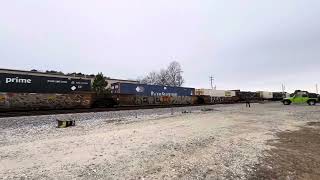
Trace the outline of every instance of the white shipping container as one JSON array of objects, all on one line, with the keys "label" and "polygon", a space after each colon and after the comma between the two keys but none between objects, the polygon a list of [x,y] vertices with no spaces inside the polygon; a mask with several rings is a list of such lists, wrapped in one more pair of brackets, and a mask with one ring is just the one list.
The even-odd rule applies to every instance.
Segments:
[{"label": "white shipping container", "polygon": [[220,90],[206,89],[196,89],[196,95],[204,95],[214,97],[232,97],[236,96],[236,95],[235,91],[224,90]]},{"label": "white shipping container", "polygon": [[261,98],[266,99],[273,99],[273,93],[272,92],[264,91],[258,91],[258,93],[259,93]]},{"label": "white shipping container", "polygon": [[285,93],[285,97],[288,98],[290,98],[290,93]]}]

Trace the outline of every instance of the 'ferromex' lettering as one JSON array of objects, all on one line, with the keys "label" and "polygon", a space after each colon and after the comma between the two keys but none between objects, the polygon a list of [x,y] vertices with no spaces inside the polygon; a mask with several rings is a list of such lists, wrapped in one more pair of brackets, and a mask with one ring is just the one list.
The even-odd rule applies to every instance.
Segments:
[{"label": "'ferromex' lettering", "polygon": [[17,77],[13,78],[6,78],[6,84],[11,83],[17,83],[28,84],[32,83],[32,80],[30,79],[24,79]]},{"label": "'ferromex' lettering", "polygon": [[176,93],[171,93],[159,92],[155,92],[151,91],[151,96],[168,96],[175,97],[179,95]]}]

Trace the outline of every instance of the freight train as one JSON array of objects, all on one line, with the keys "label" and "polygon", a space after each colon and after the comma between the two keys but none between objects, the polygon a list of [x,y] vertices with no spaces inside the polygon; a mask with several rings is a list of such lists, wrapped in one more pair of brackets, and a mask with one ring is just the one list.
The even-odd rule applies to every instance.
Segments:
[{"label": "freight train", "polygon": [[141,84],[135,81],[124,81],[120,80],[110,85],[111,93],[108,97],[98,97],[91,89],[93,78],[74,77],[35,72],[0,69],[0,111],[4,111],[50,109],[70,109],[79,108],[106,107],[133,106],[149,106],[156,105],[160,106],[177,105],[221,104],[241,102],[246,100],[257,101],[265,99],[262,92],[245,92],[238,90],[230,91],[206,89],[200,89],[181,87],[177,87]]}]

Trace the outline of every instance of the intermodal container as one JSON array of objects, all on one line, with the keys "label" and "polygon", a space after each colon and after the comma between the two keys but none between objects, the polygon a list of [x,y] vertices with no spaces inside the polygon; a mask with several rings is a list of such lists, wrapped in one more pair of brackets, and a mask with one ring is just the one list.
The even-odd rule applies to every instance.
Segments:
[{"label": "intermodal container", "polygon": [[198,95],[202,95],[214,97],[232,97],[236,96],[236,95],[235,91],[223,90],[206,89],[196,89],[195,91],[196,93],[194,94]]},{"label": "intermodal container", "polygon": [[273,99],[273,93],[272,92],[264,91],[257,91],[258,94],[259,92],[260,98],[267,100],[270,99]]},{"label": "intermodal container", "polygon": [[111,87],[113,95],[114,94],[129,94],[143,96],[169,96],[173,97],[178,96],[192,96],[196,93],[194,88],[176,87],[168,86],[152,85],[142,84],[122,83],[113,83]]},{"label": "intermodal container", "polygon": [[[281,99],[286,98],[290,97],[290,95],[289,93],[277,92],[273,92],[272,95],[273,93],[273,100],[283,100]],[[288,94],[289,94],[289,96],[287,96]]]},{"label": "intermodal container", "polygon": [[0,92],[26,93],[64,93],[84,91],[91,91],[91,80],[87,79],[84,79],[68,77],[63,78],[61,77],[53,77],[41,75],[18,74],[10,73],[0,73]]}]

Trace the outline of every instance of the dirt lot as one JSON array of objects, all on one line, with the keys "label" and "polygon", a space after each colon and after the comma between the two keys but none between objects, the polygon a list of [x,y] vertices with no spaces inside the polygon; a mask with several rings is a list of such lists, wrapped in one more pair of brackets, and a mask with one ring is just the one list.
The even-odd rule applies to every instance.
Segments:
[{"label": "dirt lot", "polygon": [[297,131],[280,132],[276,135],[280,138],[276,140],[272,140],[267,143],[275,147],[265,153],[268,154],[261,159],[260,163],[256,167],[256,172],[249,179],[298,179],[319,180],[320,178],[320,122],[311,122],[307,124],[310,127],[304,127]]},{"label": "dirt lot", "polygon": [[[0,178],[7,179],[313,179],[319,179],[319,167],[320,159],[319,151],[320,145],[319,138],[320,106],[284,106],[278,103],[267,103],[265,104],[254,104],[252,108],[245,108],[245,105],[234,105],[212,106],[213,111],[202,112],[195,110],[191,113],[184,114],[176,112],[172,116],[169,111],[160,115],[140,115],[136,118],[131,115],[110,119],[107,113],[97,118],[95,114],[89,114],[93,119],[78,120],[76,127],[60,129],[54,127],[54,117],[50,116],[0,119]],[[53,123],[42,123],[47,119]],[[153,110],[156,114],[158,110]]]}]

